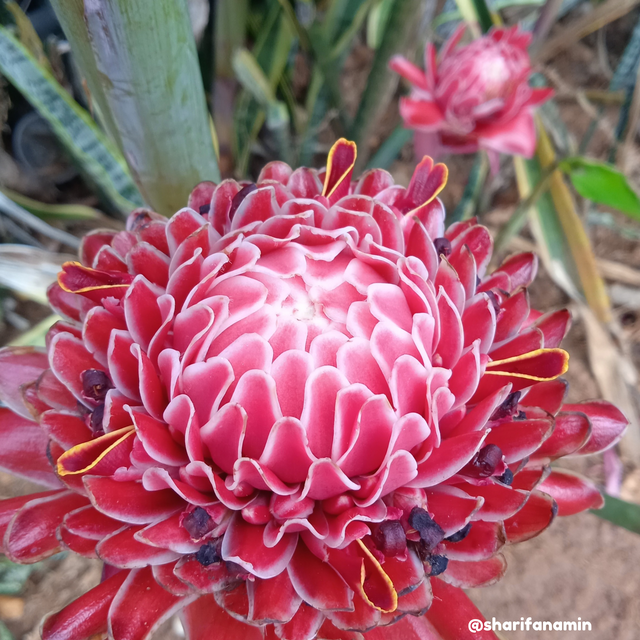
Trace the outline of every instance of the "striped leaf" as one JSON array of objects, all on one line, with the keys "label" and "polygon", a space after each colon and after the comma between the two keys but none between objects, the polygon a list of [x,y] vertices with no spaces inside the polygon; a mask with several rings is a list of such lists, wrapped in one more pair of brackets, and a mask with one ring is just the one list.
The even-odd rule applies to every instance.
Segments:
[{"label": "striped leaf", "polygon": [[74,159],[87,177],[118,210],[126,214],[134,208],[141,205],[142,201],[119,152],[100,130],[87,112],[80,107],[48,71],[39,64],[28,50],[4,27],[0,26],[0,71],[26,98],[49,124],[58,138]]}]

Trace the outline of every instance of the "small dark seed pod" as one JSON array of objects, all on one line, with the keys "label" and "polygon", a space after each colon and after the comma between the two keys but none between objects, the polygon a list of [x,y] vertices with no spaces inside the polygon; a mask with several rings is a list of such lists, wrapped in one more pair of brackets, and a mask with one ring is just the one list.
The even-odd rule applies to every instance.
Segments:
[{"label": "small dark seed pod", "polygon": [[447,569],[448,563],[448,558],[443,555],[432,555],[426,560],[430,566],[430,571],[428,575],[431,577],[437,576],[443,573]]},{"label": "small dark seed pod", "polygon": [[472,522],[470,522],[461,529],[445,539],[447,541],[453,543],[459,542],[466,538],[470,531],[472,526]]},{"label": "small dark seed pod", "polygon": [[219,553],[220,549],[220,545],[217,540],[216,541],[212,541],[202,545],[195,555],[196,560],[204,567],[220,562],[222,559]]},{"label": "small dark seed pod", "polygon": [[496,479],[500,482],[505,485],[509,486],[513,483],[514,476],[513,472],[509,469],[507,468],[505,472],[500,476]]},{"label": "small dark seed pod", "polygon": [[447,257],[451,254],[452,250],[451,242],[445,237],[436,238],[433,242],[436,252],[439,256]]}]

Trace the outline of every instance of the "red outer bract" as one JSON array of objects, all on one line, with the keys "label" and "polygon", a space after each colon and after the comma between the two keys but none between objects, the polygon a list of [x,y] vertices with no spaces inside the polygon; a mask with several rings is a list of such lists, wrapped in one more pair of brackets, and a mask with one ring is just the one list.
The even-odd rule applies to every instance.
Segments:
[{"label": "red outer bract", "polygon": [[22,348],[1,350],[0,397],[8,408],[0,409],[0,466],[49,487],[51,491],[0,502],[1,547],[13,561],[36,562],[64,548],[105,561],[105,581],[44,622],[43,640],[77,640],[106,632],[116,640],[143,640],[168,617],[181,610],[188,638],[311,640],[315,638],[446,640],[463,638],[469,616],[480,617],[460,588],[494,583],[506,569],[501,547],[536,536],[559,514],[570,514],[602,504],[597,489],[576,474],[547,470],[548,463],[564,455],[599,452],[618,441],[627,422],[613,406],[600,402],[563,406],[567,354],[557,346],[569,323],[564,310],[544,316],[530,309],[526,289],[537,271],[533,254],[512,257],[489,276],[492,241],[486,229],[472,220],[444,229],[444,210],[437,196],[446,181],[446,168],[423,158],[407,189],[394,184],[389,173],[374,170],[352,183],[356,146],[343,140],[335,144],[325,173],[273,163],[264,168],[253,190],[232,181],[199,184],[186,207],[167,220],[145,210],[134,211],[124,232],[93,232],[83,240],[80,263],[68,263],[50,293],[52,306],[65,318],[50,330],[46,351]]},{"label": "red outer bract", "polygon": [[521,31],[518,26],[507,28],[494,28],[484,36],[464,46],[457,46],[466,28],[462,25],[442,47],[438,62],[433,44],[429,43],[425,51],[425,71],[399,55],[392,58],[389,66],[412,84],[411,95],[400,100],[400,111],[407,127],[416,130],[415,143],[418,155],[428,148],[432,154],[440,148],[445,153],[472,153],[481,148],[488,152],[495,168],[499,153],[522,155],[530,158],[535,151],[536,137],[533,109],[548,100],[554,94],[550,88],[530,88],[528,81],[532,71],[527,50],[532,35]]}]

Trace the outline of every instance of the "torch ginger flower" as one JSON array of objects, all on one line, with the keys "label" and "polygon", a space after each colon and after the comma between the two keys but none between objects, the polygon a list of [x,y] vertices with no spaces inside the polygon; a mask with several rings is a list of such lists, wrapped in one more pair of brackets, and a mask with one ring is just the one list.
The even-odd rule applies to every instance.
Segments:
[{"label": "torch ginger flower", "polygon": [[[417,167],[408,189],[397,185],[386,171],[374,170],[351,182],[356,146],[342,139],[333,147],[324,172],[274,162],[265,166],[256,184],[204,183],[195,188],[187,206],[168,220],[143,209],[130,214],[126,232],[96,231],[84,237],[79,263],[67,263],[49,293],[52,306],[64,318],[49,330],[46,350],[12,347],[0,351],[0,427],[2,468],[49,487],[40,493],[0,501],[0,527],[4,552],[14,562],[33,563],[64,549],[105,562],[103,582],[43,622],[43,640],[79,640],[102,634],[118,640],[144,640],[166,618],[179,611],[188,638],[428,640],[468,639],[468,619],[482,617],[461,589],[493,583],[506,571],[501,547],[537,536],[554,518],[602,505],[600,492],[588,481],[565,470],[550,470],[549,463],[563,455],[600,452],[619,440],[627,420],[606,402],[563,405],[568,355],[558,346],[570,323],[566,310],[542,315],[529,307],[527,289],[538,267],[534,254],[515,255],[487,275],[493,242],[487,230],[472,220],[444,229],[444,209],[436,196],[446,183],[447,169],[426,157]],[[473,638],[496,638],[484,631]]]},{"label": "torch ginger flower", "polygon": [[535,150],[536,136],[533,109],[548,100],[554,94],[551,89],[529,87],[528,82],[531,71],[528,49],[532,35],[517,28],[494,28],[486,35],[465,46],[457,47],[464,32],[463,24],[442,47],[437,63],[434,45],[429,42],[425,51],[425,72],[401,56],[393,57],[389,66],[413,84],[411,95],[400,100],[400,113],[407,127],[416,130],[415,145],[418,157],[426,149],[452,153],[471,153],[483,148],[488,152],[493,168],[497,169],[498,153],[520,155],[531,158]]}]

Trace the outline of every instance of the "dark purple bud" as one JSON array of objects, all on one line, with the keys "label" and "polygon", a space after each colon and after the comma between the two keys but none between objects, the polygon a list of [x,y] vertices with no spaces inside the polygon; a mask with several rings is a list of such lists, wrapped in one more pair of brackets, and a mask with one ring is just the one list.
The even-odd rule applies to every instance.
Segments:
[{"label": "dark purple bud", "polygon": [[433,577],[437,576],[441,574],[447,569],[448,563],[448,558],[443,555],[431,555],[427,560],[430,566],[429,577]]},{"label": "dark purple bud", "polygon": [[201,205],[199,208],[199,213],[204,216],[208,214],[210,210],[211,206],[210,204],[205,204],[207,205]]},{"label": "dark purple bud", "polygon": [[419,533],[422,542],[425,550],[430,551],[434,549],[444,538],[444,530],[431,518],[426,510],[419,507],[414,507],[409,516],[409,525]]},{"label": "dark purple bud", "polygon": [[402,554],[406,548],[406,535],[400,521],[394,521],[388,520],[380,524],[373,536],[376,546],[386,557],[393,557]]},{"label": "dark purple bud", "polygon": [[493,413],[490,418],[490,421],[499,420],[512,416],[517,411],[517,407],[521,394],[520,390],[515,392],[510,393],[505,400]]},{"label": "dark purple bud", "polygon": [[142,209],[143,208],[133,211],[127,222],[127,230],[132,231],[140,231],[149,225],[153,220],[150,210]]},{"label": "dark purple bud", "polygon": [[94,434],[103,434],[103,422],[105,407],[105,403],[103,402],[96,407],[92,413],[90,419],[90,428]]},{"label": "dark purple bud", "polygon": [[203,566],[207,566],[221,561],[222,559],[220,555],[221,539],[219,538],[202,545],[196,553],[195,556],[196,560]]},{"label": "dark purple bud", "polygon": [[466,538],[470,531],[472,526],[470,522],[461,529],[445,539],[447,541],[452,543],[456,543],[461,541]]},{"label": "dark purple bud", "polygon": [[452,250],[451,242],[445,237],[440,237],[442,238],[437,238],[433,241],[436,252],[438,256],[442,256],[447,257],[451,254]]},{"label": "dark purple bud", "polygon": [[252,183],[246,186],[239,191],[232,199],[229,214],[229,219],[232,220],[237,210],[244,199],[248,195],[253,192],[257,190],[257,185]]},{"label": "dark purple bud", "polygon": [[489,444],[482,448],[474,457],[470,463],[465,466],[461,473],[472,477],[481,478],[486,478],[492,476],[495,470],[500,463],[503,455],[501,450],[496,444]]},{"label": "dark purple bud", "polygon": [[486,293],[492,305],[497,316],[500,311],[500,305],[497,296],[491,291],[486,292]]},{"label": "dark purple bud", "polygon": [[196,507],[194,510],[184,516],[181,523],[193,540],[200,540],[215,527],[215,523],[207,511],[201,507]]},{"label": "dark purple bud", "polygon": [[99,402],[103,401],[108,391],[113,387],[107,375],[104,371],[93,369],[89,369],[82,372],[81,376],[83,388],[83,393],[86,398]]},{"label": "dark purple bud", "polygon": [[505,485],[509,486],[513,483],[514,476],[513,472],[509,469],[507,468],[505,472],[500,476],[496,479],[500,482]]}]

